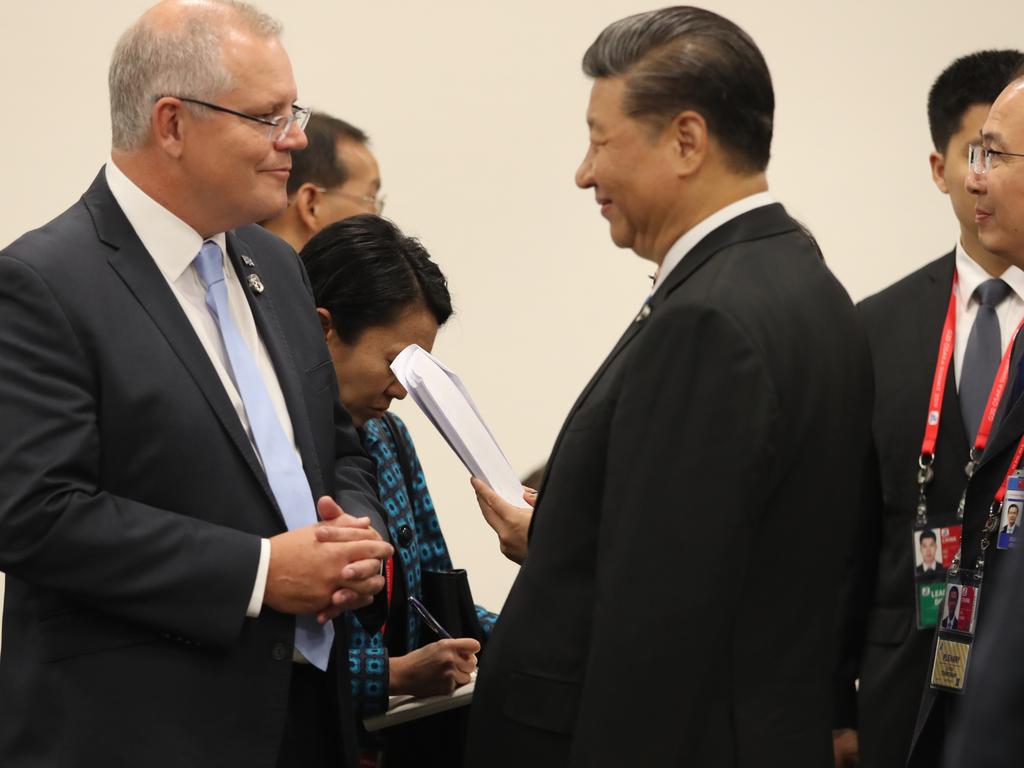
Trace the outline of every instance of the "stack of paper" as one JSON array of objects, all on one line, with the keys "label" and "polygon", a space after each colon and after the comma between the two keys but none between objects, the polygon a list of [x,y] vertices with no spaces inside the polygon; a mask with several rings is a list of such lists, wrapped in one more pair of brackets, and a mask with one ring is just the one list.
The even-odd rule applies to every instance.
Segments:
[{"label": "stack of paper", "polygon": [[488,428],[459,377],[426,351],[414,344],[403,350],[393,362],[391,368],[401,384],[438,430],[470,472],[485,482],[504,499],[515,506],[523,507],[522,488],[513,469]]}]

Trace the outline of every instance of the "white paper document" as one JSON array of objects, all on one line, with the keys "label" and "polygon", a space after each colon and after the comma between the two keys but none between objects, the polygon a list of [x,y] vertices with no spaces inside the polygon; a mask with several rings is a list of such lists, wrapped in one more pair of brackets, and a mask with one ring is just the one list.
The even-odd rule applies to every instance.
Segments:
[{"label": "white paper document", "polygon": [[485,482],[506,501],[518,507],[524,506],[522,487],[513,469],[485,423],[468,392],[457,375],[426,351],[414,344],[403,350],[391,364],[391,369],[412,398],[438,430],[470,472]]}]

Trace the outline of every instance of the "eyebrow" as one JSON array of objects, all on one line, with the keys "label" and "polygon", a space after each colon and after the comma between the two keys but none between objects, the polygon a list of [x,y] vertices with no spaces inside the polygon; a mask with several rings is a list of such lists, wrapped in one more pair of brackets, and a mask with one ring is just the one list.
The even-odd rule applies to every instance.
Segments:
[{"label": "eyebrow", "polygon": [[991,131],[987,132],[983,131],[979,131],[979,135],[980,135],[983,141],[991,141],[1000,142],[1002,138],[1001,134],[996,131]]}]

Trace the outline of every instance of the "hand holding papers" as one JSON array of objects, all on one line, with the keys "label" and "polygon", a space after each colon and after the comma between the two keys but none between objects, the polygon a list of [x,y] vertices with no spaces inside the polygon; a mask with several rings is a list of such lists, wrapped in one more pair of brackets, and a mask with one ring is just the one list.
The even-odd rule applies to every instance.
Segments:
[{"label": "hand holding papers", "polygon": [[414,343],[402,351],[391,365],[391,369],[412,398],[428,417],[473,476],[481,479],[508,503],[519,506],[523,503],[523,490],[514,471],[490,431],[458,376],[430,354]]}]

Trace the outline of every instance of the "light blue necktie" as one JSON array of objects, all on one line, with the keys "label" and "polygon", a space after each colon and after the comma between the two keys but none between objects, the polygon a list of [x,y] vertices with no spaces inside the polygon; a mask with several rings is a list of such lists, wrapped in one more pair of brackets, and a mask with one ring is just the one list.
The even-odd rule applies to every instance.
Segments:
[{"label": "light blue necktie", "polygon": [[[221,249],[215,242],[205,241],[195,261],[197,272],[206,286],[205,301],[217,322],[226,351],[235,383],[240,393],[256,447],[276,501],[290,530],[313,524],[317,519],[313,497],[301,464],[292,444],[283,430],[253,355],[243,340],[230,312]],[[296,616],[295,646],[304,657],[321,670],[326,670],[335,630],[330,622],[320,625],[313,615]]]}]

